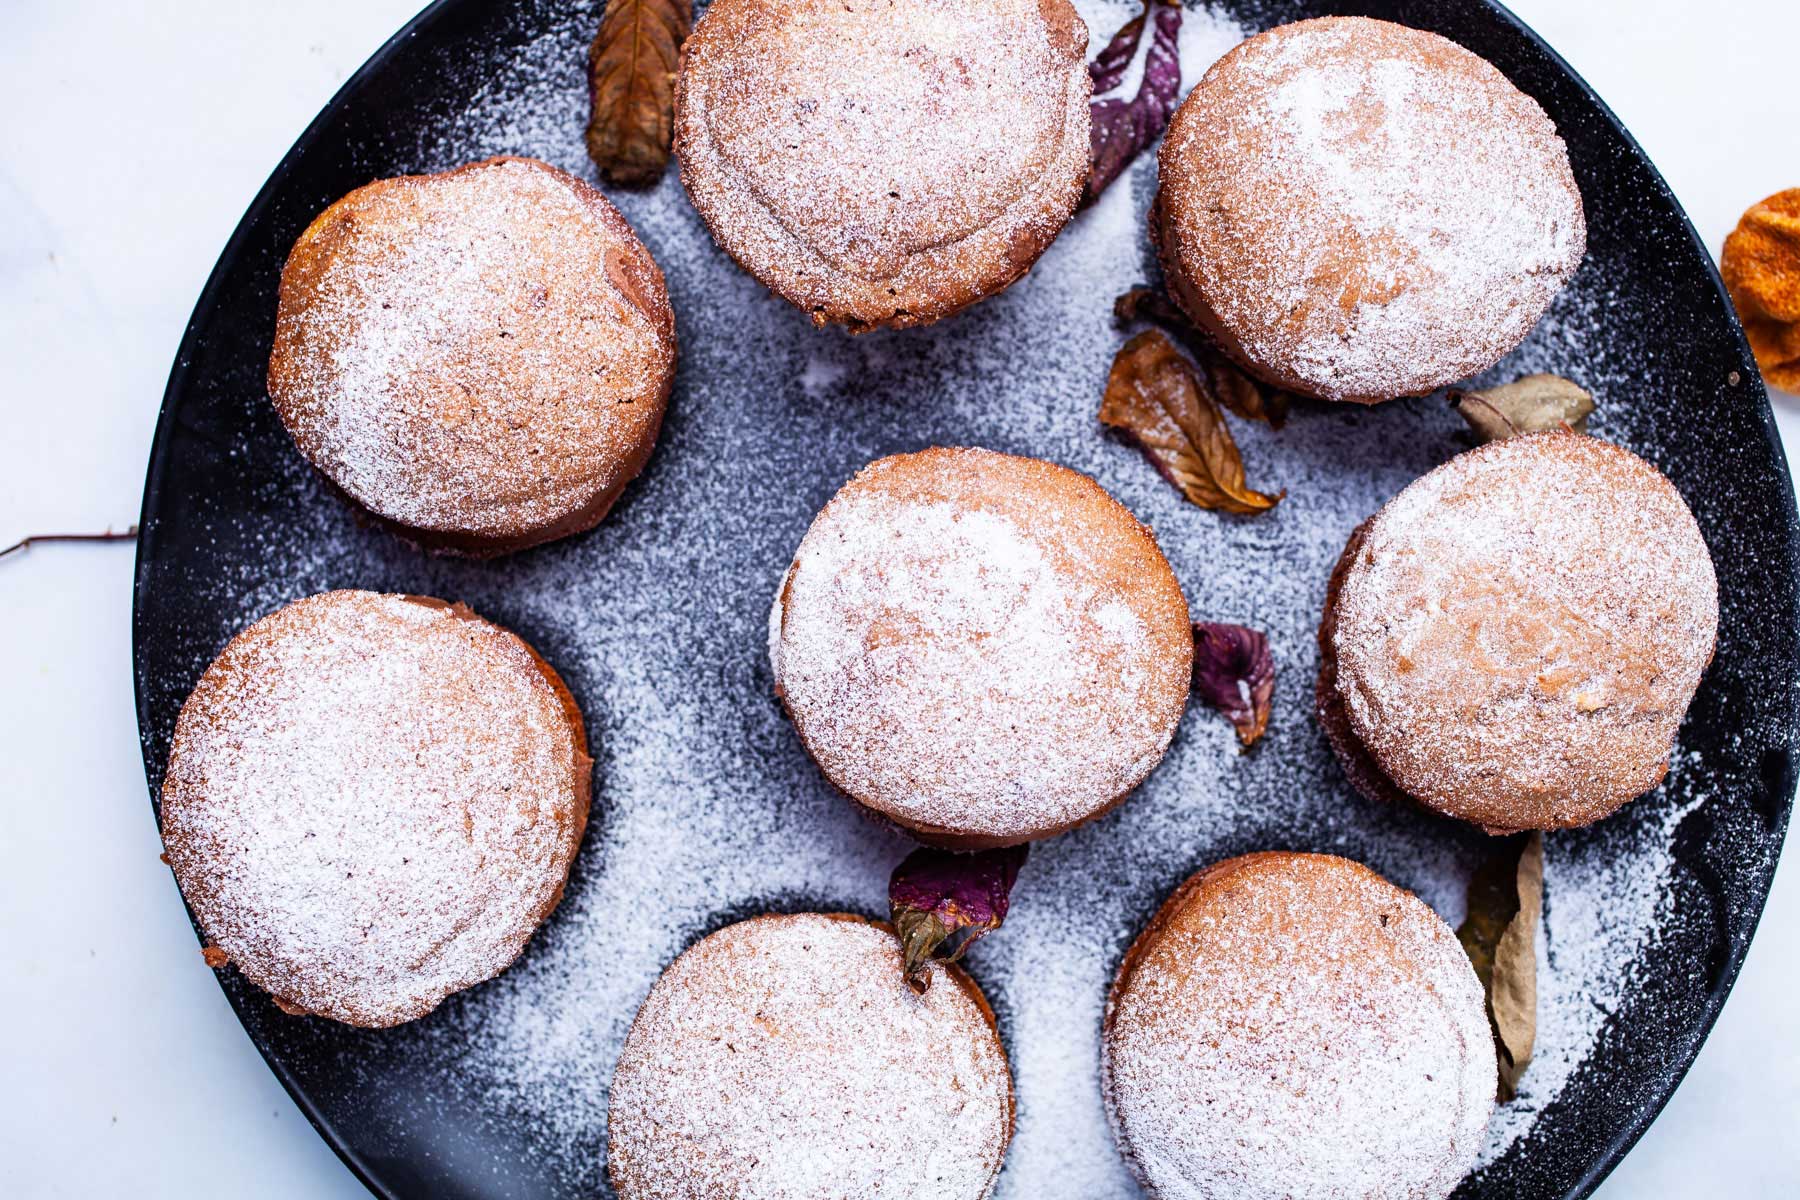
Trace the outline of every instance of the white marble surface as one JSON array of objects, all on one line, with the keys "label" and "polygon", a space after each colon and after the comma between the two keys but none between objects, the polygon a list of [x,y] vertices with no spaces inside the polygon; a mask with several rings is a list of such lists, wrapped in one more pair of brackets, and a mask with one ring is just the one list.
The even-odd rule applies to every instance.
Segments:
[{"label": "white marble surface", "polygon": [[[46,547],[0,565],[0,1130],[0,1191],[10,1196],[355,1197],[365,1194],[290,1104],[240,1029],[206,969],[159,851],[138,755],[129,667],[130,547]],[[159,5],[100,0],[2,0],[0,33],[0,545],[28,532],[122,525],[136,519],[146,455],[167,370],[194,298],[242,210],[296,135],[354,67],[411,14],[417,0],[167,0]],[[1745,205],[1800,180],[1800,93],[1794,86],[1800,7],[1794,0],[1521,0],[1514,6],[1591,81],[1648,149],[1714,250]],[[1715,1032],[1665,1113],[1599,1193],[1603,1197],[1800,1196],[1800,865],[1791,849],[1742,976]],[[1800,398],[1775,397],[1787,444],[1800,450]]]}]

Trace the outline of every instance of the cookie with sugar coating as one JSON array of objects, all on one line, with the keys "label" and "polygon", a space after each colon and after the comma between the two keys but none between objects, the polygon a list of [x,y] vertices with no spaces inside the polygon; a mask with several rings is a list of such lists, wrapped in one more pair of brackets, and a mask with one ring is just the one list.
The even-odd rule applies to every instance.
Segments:
[{"label": "cookie with sugar coating", "polygon": [[422,1017],[449,995],[491,978],[511,964],[560,899],[588,817],[592,767],[579,710],[556,672],[521,639],[459,606],[423,597],[338,590],[297,601],[254,623],[231,641],[202,676],[179,714],[161,793],[160,817],[167,860],[208,942],[207,962],[233,965],[285,1010],[378,1029]]},{"label": "cookie with sugar coating", "polygon": [[1718,587],[1712,561],[1694,517],[1675,489],[1654,467],[1620,447],[1568,431],[1508,438],[1459,455],[1411,484],[1354,533],[1332,576],[1319,635],[1321,668],[1315,696],[1321,724],[1356,787],[1374,799],[1408,798],[1496,833],[1580,826],[1599,820],[1662,781],[1682,719],[1713,656],[1718,624]]},{"label": "cookie with sugar coating", "polygon": [[842,324],[854,331],[929,324],[1004,289],[1030,269],[1074,214],[1085,182],[1090,158],[1086,27],[1068,0],[891,0],[865,4],[826,0],[713,0],[685,44],[676,100],[674,145],[686,191],[722,249],[758,281],[808,314],[816,325]]},{"label": "cookie with sugar coating", "polygon": [[1128,950],[1109,995],[1103,1027],[1102,1089],[1119,1150],[1152,1198],[1163,1200],[1443,1200],[1474,1165],[1494,1104],[1498,1068],[1481,986],[1453,931],[1421,901],[1359,864],[1333,856],[1267,851],[1228,860],[1200,871],[1175,891]]},{"label": "cookie with sugar coating", "polygon": [[536,159],[494,158],[435,175],[398,177],[369,183],[332,204],[303,231],[283,268],[268,386],[274,406],[302,454],[343,494],[386,527],[431,549],[472,556],[498,555],[589,529],[599,523],[647,461],[660,429],[676,363],[675,325],[662,273],[619,211],[594,187]]},{"label": "cookie with sugar coating", "polygon": [[990,1193],[1012,1133],[1014,1105],[1009,1066],[989,1006],[973,980],[955,965],[933,964],[927,992],[916,995],[904,981],[899,944],[890,927],[845,913],[759,916],[718,930],[685,951],[660,977],[633,1021],[612,1080],[608,1118],[608,1172],[621,1200],[815,1200],[819,1197],[897,1196],[917,1200],[980,1200]]},{"label": "cookie with sugar coating", "polygon": [[1362,17],[1324,17],[1276,27],[1244,42],[1213,65],[1177,111],[1163,141],[1151,228],[1172,297],[1246,369],[1280,388],[1329,400],[1368,403],[1429,392],[1488,368],[1521,342],[1583,259],[1586,237],[1582,200],[1564,145],[1548,115],[1489,63],[1442,36]]},{"label": "cookie with sugar coating", "polygon": [[1162,759],[1185,708],[1192,674],[1193,632],[1182,591],[1151,532],[1090,478],[1052,463],[976,449],[934,449],[877,460],[848,482],[816,518],[786,572],[771,611],[769,637],[776,688],[804,744],[827,777],[855,802],[927,842],[961,850],[994,847],[1048,837],[1091,819],[1123,800]]}]

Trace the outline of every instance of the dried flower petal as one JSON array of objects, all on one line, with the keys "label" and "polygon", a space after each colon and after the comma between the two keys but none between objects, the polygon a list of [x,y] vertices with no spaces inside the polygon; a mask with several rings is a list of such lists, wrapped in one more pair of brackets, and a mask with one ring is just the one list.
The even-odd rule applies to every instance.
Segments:
[{"label": "dried flower petal", "polygon": [[1248,749],[1265,733],[1269,718],[1274,684],[1274,667],[1269,645],[1265,634],[1236,624],[1197,622],[1193,625],[1195,641],[1193,688],[1200,698],[1234,724],[1243,748]]},{"label": "dried flower petal", "polygon": [[680,49],[692,26],[691,0],[608,0],[599,31],[589,51],[590,120],[585,135],[589,155],[608,181],[621,185],[650,186],[660,180],[671,155],[675,82]]},{"label": "dried flower petal", "polygon": [[1272,496],[1247,488],[1242,459],[1219,405],[1193,365],[1160,330],[1148,330],[1134,337],[1116,354],[1099,414],[1100,421],[1124,432],[1189,500],[1204,508],[1245,515],[1266,511],[1280,501],[1285,492]]},{"label": "dried flower petal", "polygon": [[[890,880],[889,897],[892,920],[902,945],[904,972],[908,985],[921,994],[929,988],[931,960],[956,962],[973,942],[1001,925],[1007,914],[1011,890],[1028,854],[1029,845],[1021,845],[967,854],[928,848],[917,849],[899,864]],[[948,954],[937,953],[942,947],[960,932]]]},{"label": "dried flower petal", "polygon": [[1726,239],[1721,260],[1721,273],[1756,360],[1767,381],[1787,391],[1800,391],[1800,187],[1771,195],[1745,212],[1735,230]]},{"label": "dried flower petal", "polygon": [[1476,870],[1468,886],[1467,917],[1456,932],[1485,990],[1491,1027],[1495,1036],[1499,1073],[1496,1093],[1502,1102],[1510,1100],[1531,1060],[1535,1042],[1536,1004],[1536,942],[1542,907],[1543,871],[1543,835],[1537,832],[1501,839],[1493,856]]},{"label": "dried flower petal", "polygon": [[1120,325],[1143,321],[1156,324],[1177,337],[1192,356],[1203,365],[1215,395],[1228,410],[1241,417],[1265,422],[1279,430],[1285,423],[1294,397],[1289,393],[1263,384],[1242,371],[1214,342],[1210,336],[1195,327],[1181,310],[1156,289],[1140,286],[1127,291],[1115,300],[1114,315]]},{"label": "dried flower petal", "polygon": [[1588,418],[1596,408],[1591,395],[1569,380],[1551,374],[1533,374],[1502,386],[1477,391],[1453,389],[1447,394],[1451,405],[1459,411],[1482,442],[1492,442],[1521,434],[1566,428],[1585,434]]},{"label": "dried flower petal", "polygon": [[1093,95],[1099,96],[1118,87],[1137,53],[1150,3],[1146,0],[1144,10],[1133,17],[1115,33],[1089,66],[1089,71]]},{"label": "dried flower petal", "polygon": [[[1090,105],[1092,164],[1082,204],[1091,204],[1137,156],[1163,134],[1178,103],[1181,80],[1178,40],[1183,10],[1178,2],[1160,4],[1147,0],[1145,12],[1126,24],[1089,68],[1096,92],[1118,86],[1141,38],[1144,16],[1154,10],[1154,28],[1137,95],[1129,101],[1119,98],[1094,100]],[[1120,39],[1129,39],[1128,50]]]}]

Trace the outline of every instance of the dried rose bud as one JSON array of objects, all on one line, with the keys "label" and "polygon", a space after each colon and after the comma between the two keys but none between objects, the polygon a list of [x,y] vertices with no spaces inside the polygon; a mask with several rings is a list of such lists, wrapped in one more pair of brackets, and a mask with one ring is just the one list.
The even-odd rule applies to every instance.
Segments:
[{"label": "dried rose bud", "polygon": [[[930,985],[930,961],[955,962],[972,943],[1001,925],[1006,917],[1011,889],[1028,854],[1028,845],[1022,845],[966,854],[928,848],[917,849],[899,864],[889,882],[891,918],[901,942],[906,982],[917,992],[923,994]],[[938,951],[954,939],[947,955]]]},{"label": "dried rose bud", "polygon": [[1273,660],[1265,634],[1242,626],[1222,623],[1196,622],[1193,686],[1199,697],[1233,723],[1244,748],[1250,747],[1265,732],[1269,718],[1274,682]]}]

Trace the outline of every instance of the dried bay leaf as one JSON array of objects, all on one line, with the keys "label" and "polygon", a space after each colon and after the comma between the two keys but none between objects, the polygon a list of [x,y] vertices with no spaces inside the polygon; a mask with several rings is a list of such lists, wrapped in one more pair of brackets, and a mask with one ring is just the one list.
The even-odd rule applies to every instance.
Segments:
[{"label": "dried bay leaf", "polygon": [[[973,942],[1001,926],[1008,912],[1012,888],[1028,854],[1028,844],[971,853],[959,853],[922,846],[899,863],[889,881],[890,916],[902,946],[904,976],[910,988],[922,995],[930,985],[930,961],[956,962]],[[949,953],[939,954],[941,948],[956,938]]]},{"label": "dried bay leaf", "polygon": [[1482,442],[1492,442],[1521,434],[1566,428],[1585,434],[1588,417],[1596,410],[1592,395],[1565,378],[1548,374],[1533,374],[1502,386],[1480,390],[1451,389],[1448,395],[1451,405],[1458,410]]},{"label": "dried bay leaf", "polygon": [[1286,494],[1269,495],[1247,487],[1243,462],[1220,405],[1192,362],[1159,330],[1148,330],[1131,339],[1115,356],[1099,413],[1100,421],[1124,433],[1189,500],[1203,508],[1250,516],[1273,508]]},{"label": "dried bay leaf", "polygon": [[1125,24],[1101,51],[1089,69],[1096,94],[1118,87],[1139,45],[1147,16],[1153,16],[1153,35],[1137,93],[1130,101],[1117,97],[1093,100],[1090,105],[1091,168],[1081,204],[1090,205],[1138,156],[1161,136],[1178,105],[1181,77],[1178,43],[1183,11],[1178,0],[1145,0],[1145,11]]},{"label": "dried bay leaf", "polygon": [[692,26],[692,0],[608,0],[598,34],[589,50],[590,119],[586,132],[587,152],[608,182],[630,186],[651,186],[661,178],[671,155],[675,82],[680,49]]},{"label": "dried bay leaf", "polygon": [[1486,992],[1488,1017],[1495,1038],[1499,1072],[1496,1091],[1501,1102],[1511,1100],[1534,1052],[1536,1016],[1536,943],[1541,919],[1543,884],[1543,834],[1535,832],[1497,840],[1495,853],[1475,871],[1468,886],[1467,916],[1456,932]]},{"label": "dried bay leaf", "polygon": [[1274,684],[1274,664],[1266,635],[1238,624],[1194,622],[1195,641],[1193,687],[1200,698],[1232,722],[1246,751],[1267,731]]}]

